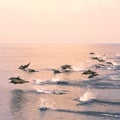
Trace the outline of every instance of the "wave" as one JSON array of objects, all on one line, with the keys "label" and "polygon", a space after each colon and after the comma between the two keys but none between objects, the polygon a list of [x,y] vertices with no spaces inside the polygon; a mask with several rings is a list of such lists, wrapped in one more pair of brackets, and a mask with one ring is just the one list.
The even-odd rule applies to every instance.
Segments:
[{"label": "wave", "polygon": [[117,102],[115,102],[107,100],[102,99],[104,100],[100,99],[99,100],[97,96],[95,96],[95,94],[89,91],[85,92],[79,99],[74,99],[80,102],[76,105],[84,105],[97,104],[102,104],[115,105],[120,105],[120,102],[119,101]]},{"label": "wave", "polygon": [[50,90],[43,88],[45,89],[41,89],[35,88],[35,91],[40,94],[60,94],[58,95],[66,94],[67,91],[63,90],[62,91],[58,90]]},{"label": "wave", "polygon": [[90,83],[89,86],[89,87],[93,88],[102,89],[120,89],[120,85],[116,85],[108,82],[98,82],[94,83]]},{"label": "wave", "polygon": [[[82,85],[86,86],[87,84],[87,87],[91,88],[100,89],[120,89],[120,84],[109,83],[111,82],[107,80],[109,80],[108,77],[105,77],[101,79],[97,79],[85,81],[80,82],[80,87]],[[103,81],[101,80],[105,80],[104,79],[108,81]]]},{"label": "wave", "polygon": [[53,80],[48,81],[48,83],[54,83],[58,85],[68,85],[70,83],[67,81],[60,80],[60,78],[58,77],[56,78],[51,79]]},{"label": "wave", "polygon": [[39,81],[39,80],[33,83],[36,85],[36,84],[39,85],[43,85],[47,84],[51,85],[55,85],[70,86],[83,88],[87,88],[102,89],[120,89],[120,85],[118,83],[117,85],[109,82],[102,82],[102,79],[93,79],[93,80],[79,81],[81,82],[76,81],[78,82],[73,81],[69,80],[71,81],[56,81],[58,80],[54,81],[49,80],[47,81]]},{"label": "wave", "polygon": [[45,108],[47,107],[43,108],[45,107],[38,109],[41,111],[51,110],[52,111],[61,112],[68,113],[77,114],[91,116],[106,117],[109,118],[120,119],[120,113],[104,112],[98,111],[78,111],[63,109],[55,109]]},{"label": "wave", "polygon": [[120,102],[114,102],[103,100],[94,99],[90,99],[87,101],[80,101],[80,103],[76,105],[84,105],[97,104],[102,104],[115,105],[120,105]]},{"label": "wave", "polygon": [[117,65],[115,69],[116,70],[120,70],[120,65]]},{"label": "wave", "polygon": [[60,78],[58,77],[56,78],[54,78],[50,80],[45,80],[47,81],[38,79],[33,79],[33,84],[36,85],[50,84],[63,85],[68,85],[69,83],[69,82],[64,80],[60,80]]},{"label": "wave", "polygon": [[106,117],[119,118],[120,118],[120,113],[113,113],[107,112],[93,111],[76,111],[63,109],[57,109],[53,111],[61,112],[72,113],[85,115],[94,116]]},{"label": "wave", "polygon": [[120,81],[120,76],[118,72],[117,74],[109,75],[108,76],[109,79],[115,81]]},{"label": "wave", "polygon": [[115,85],[111,83],[107,82],[98,82],[92,83],[94,82],[88,82],[90,83],[83,84],[79,84],[79,87],[83,87],[84,86],[85,87],[99,89],[120,89],[120,85]]},{"label": "wave", "polygon": [[[110,80],[114,80],[114,82],[119,81],[119,77],[118,73],[116,74],[110,74],[109,76],[109,74],[100,78],[96,78],[84,80],[85,81],[77,80],[60,80],[60,77],[53,78],[53,79],[45,81],[43,80],[37,79],[33,80],[33,84],[36,85],[44,85],[46,84],[51,85],[55,85],[70,86],[83,88],[87,88],[102,89],[120,89],[120,84],[118,83],[111,83]],[[107,80],[108,81],[103,81],[103,80]]]},{"label": "wave", "polygon": [[109,66],[108,65],[107,70],[120,70],[120,65],[115,65],[111,66]]}]

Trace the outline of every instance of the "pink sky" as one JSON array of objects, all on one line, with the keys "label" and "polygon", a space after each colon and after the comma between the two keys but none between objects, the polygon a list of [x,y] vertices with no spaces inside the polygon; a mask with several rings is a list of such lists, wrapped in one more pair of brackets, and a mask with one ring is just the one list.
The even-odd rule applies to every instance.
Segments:
[{"label": "pink sky", "polygon": [[74,43],[72,42],[79,43],[114,43],[120,43],[120,0],[0,0],[0,43],[7,43],[30,42],[51,43],[55,42],[56,43],[61,42]]}]

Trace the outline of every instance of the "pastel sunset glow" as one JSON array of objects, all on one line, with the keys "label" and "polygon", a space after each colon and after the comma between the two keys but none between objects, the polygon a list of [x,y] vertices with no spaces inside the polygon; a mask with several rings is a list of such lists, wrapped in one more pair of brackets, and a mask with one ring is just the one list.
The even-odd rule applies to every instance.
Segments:
[{"label": "pastel sunset glow", "polygon": [[120,43],[120,0],[0,0],[0,43],[29,43],[27,42],[34,43]]}]

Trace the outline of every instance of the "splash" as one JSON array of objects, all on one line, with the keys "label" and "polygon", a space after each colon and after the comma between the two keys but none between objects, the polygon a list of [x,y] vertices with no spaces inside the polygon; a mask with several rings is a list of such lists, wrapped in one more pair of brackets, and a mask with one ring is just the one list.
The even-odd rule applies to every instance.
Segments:
[{"label": "splash", "polygon": [[43,86],[41,90],[40,87],[41,86],[35,86],[37,85],[33,86],[36,92],[40,93],[44,93],[46,90]]},{"label": "splash", "polygon": [[87,92],[82,96],[80,97],[79,101],[84,101],[82,102],[87,101],[88,101],[92,99],[95,99],[95,97],[91,92]]},{"label": "splash", "polygon": [[45,88],[47,87],[40,86],[42,87],[38,86],[35,85],[34,88],[37,93],[49,94],[53,94],[51,93],[53,92],[47,89]]},{"label": "splash", "polygon": [[50,101],[48,103],[47,99],[43,98],[40,98],[40,110],[46,110],[52,108],[50,109],[54,109],[55,102],[51,101],[53,102],[51,104]]},{"label": "splash", "polygon": [[59,79],[61,78],[58,77],[54,78],[51,80],[53,82],[57,82],[61,80]]},{"label": "splash", "polygon": [[64,91],[59,90],[55,90],[55,87],[48,87],[46,88],[45,86],[35,85],[33,87],[36,92],[40,94],[57,94],[55,95],[60,94],[58,95],[66,94],[66,92]]},{"label": "splash", "polygon": [[43,108],[48,106],[48,105],[45,99],[44,98],[40,98],[40,107]]},{"label": "splash", "polygon": [[116,62],[112,62],[113,65],[116,66],[120,64]]},{"label": "splash", "polygon": [[113,64],[112,65],[107,67],[108,71],[109,70],[119,69],[120,63],[119,62],[111,61],[109,61]]},{"label": "splash", "polygon": [[39,79],[31,79],[33,80],[33,84],[36,85],[38,85],[44,83],[46,81]]},{"label": "splash", "polygon": [[43,80],[37,79],[33,79],[33,84],[41,84],[39,83],[43,82]]}]

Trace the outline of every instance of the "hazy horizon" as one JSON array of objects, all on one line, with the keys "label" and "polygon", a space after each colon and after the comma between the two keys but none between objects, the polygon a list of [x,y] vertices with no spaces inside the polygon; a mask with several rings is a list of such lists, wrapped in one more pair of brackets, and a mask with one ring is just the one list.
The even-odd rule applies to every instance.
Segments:
[{"label": "hazy horizon", "polygon": [[39,43],[44,44],[55,43],[66,43],[64,44],[70,43],[72,44],[75,43],[120,43],[120,36],[119,32],[120,26],[119,20],[120,22],[120,1],[118,0],[43,0],[20,0],[22,1],[16,0],[3,0],[5,1],[0,1],[0,20],[1,18],[0,27],[0,44],[9,43]]}]

